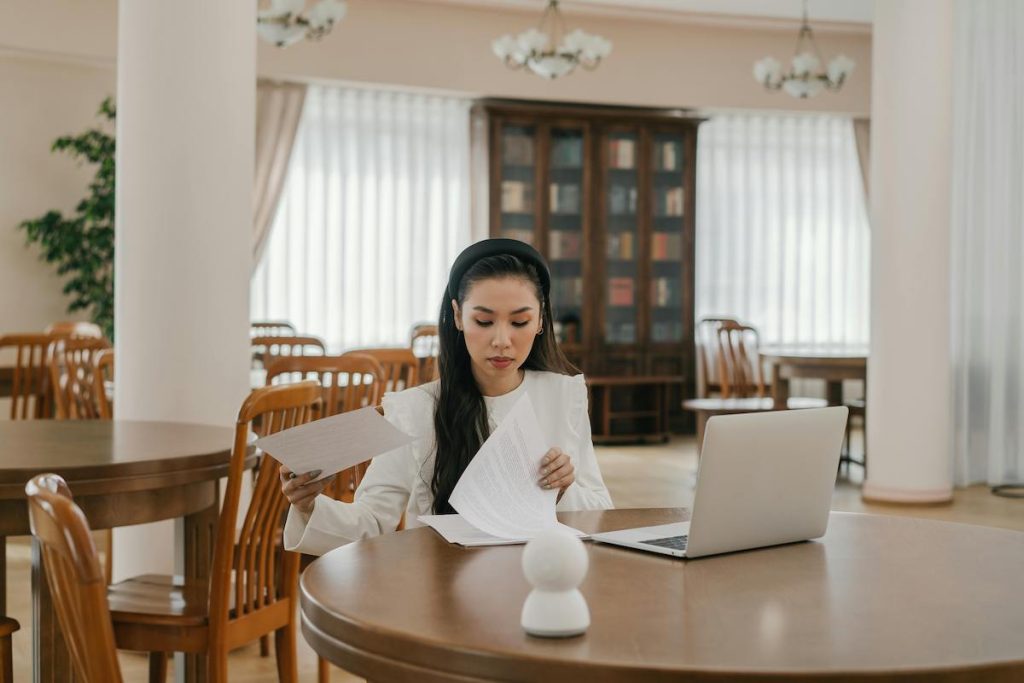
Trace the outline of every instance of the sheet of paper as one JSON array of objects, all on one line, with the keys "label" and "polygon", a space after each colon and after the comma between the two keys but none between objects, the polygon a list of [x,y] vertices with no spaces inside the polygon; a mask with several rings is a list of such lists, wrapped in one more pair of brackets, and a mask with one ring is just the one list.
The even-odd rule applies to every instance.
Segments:
[{"label": "sheet of paper", "polygon": [[557,521],[555,513],[557,490],[540,488],[540,462],[548,449],[528,394],[524,393],[478,451],[457,483],[449,499],[450,504],[471,525],[490,535],[510,539],[529,539],[546,529],[557,527],[569,529]]},{"label": "sheet of paper", "polygon": [[[468,547],[483,546],[520,544],[528,542],[530,539],[526,537],[516,538],[503,538],[489,534],[473,526],[458,514],[449,514],[447,515],[419,515],[418,520],[424,524],[431,527],[448,542]],[[559,525],[581,538],[589,538],[586,534],[565,525]]]},{"label": "sheet of paper", "polygon": [[309,422],[257,440],[254,444],[297,474],[306,473],[318,469],[322,470],[321,479],[412,442],[415,438],[397,429],[372,407],[368,407]]}]

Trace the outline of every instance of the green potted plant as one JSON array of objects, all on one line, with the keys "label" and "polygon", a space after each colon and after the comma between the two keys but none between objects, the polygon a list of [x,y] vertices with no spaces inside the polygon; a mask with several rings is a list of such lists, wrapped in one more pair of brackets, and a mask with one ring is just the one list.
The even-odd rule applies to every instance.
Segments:
[{"label": "green potted plant", "polygon": [[79,162],[97,165],[96,173],[89,186],[89,194],[79,202],[73,215],[65,216],[60,212],[52,210],[38,218],[24,221],[18,226],[26,231],[28,244],[38,243],[41,249],[40,259],[56,265],[58,275],[69,276],[62,291],[71,298],[67,311],[88,310],[92,321],[98,324],[109,339],[113,339],[114,301],[113,287],[114,273],[115,143],[114,137],[103,128],[110,128],[116,113],[112,98],[107,97],[100,106],[98,116],[105,120],[102,125],[79,134],[59,137],[52,145],[52,150],[66,152]]}]

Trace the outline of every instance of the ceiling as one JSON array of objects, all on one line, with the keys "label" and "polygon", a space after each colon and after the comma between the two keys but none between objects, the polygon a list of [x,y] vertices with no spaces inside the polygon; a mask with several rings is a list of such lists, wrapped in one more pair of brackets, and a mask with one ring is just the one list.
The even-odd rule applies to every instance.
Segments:
[{"label": "ceiling", "polygon": [[[565,13],[588,13],[684,20],[688,19],[719,20],[724,23],[741,23],[746,22],[771,24],[799,22],[802,12],[802,0],[559,0]],[[813,26],[819,23],[867,26],[872,23],[874,0],[808,0],[808,13]],[[501,7],[540,11],[547,0],[420,0],[428,2],[439,2],[488,7]]]}]

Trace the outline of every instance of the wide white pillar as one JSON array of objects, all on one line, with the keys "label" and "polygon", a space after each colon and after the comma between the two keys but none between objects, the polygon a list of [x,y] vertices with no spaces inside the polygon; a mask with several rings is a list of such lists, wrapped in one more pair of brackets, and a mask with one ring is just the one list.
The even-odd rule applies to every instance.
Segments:
[{"label": "wide white pillar", "polygon": [[872,64],[871,151],[871,341],[867,394],[867,450],[870,468],[862,493],[866,499],[913,503],[945,502],[952,497],[951,425],[950,258],[950,209],[952,110],[953,0],[887,0],[875,3]]},{"label": "wide white pillar", "polygon": [[[248,389],[248,327],[255,95],[255,2],[180,0],[170,2],[123,0],[119,1],[115,299],[115,419],[178,421],[231,426]],[[174,526],[170,522],[115,531],[115,577],[174,569]]]}]

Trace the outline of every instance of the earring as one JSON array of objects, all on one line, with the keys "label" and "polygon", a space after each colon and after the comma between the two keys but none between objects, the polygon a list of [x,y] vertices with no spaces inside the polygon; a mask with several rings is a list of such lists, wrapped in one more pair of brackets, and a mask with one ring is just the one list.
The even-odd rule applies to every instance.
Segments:
[{"label": "earring", "polygon": [[544,330],[544,328],[540,328],[538,332],[537,333],[538,336],[543,334]]}]

